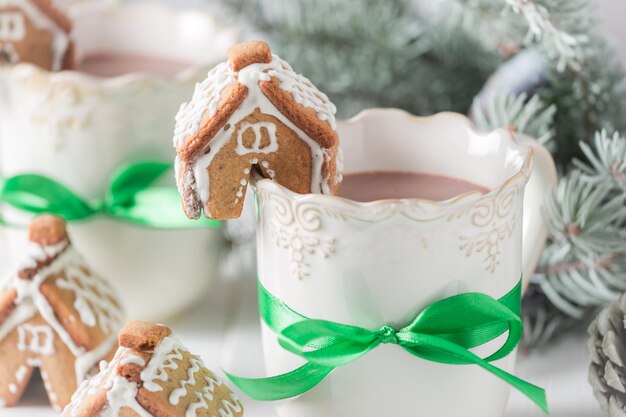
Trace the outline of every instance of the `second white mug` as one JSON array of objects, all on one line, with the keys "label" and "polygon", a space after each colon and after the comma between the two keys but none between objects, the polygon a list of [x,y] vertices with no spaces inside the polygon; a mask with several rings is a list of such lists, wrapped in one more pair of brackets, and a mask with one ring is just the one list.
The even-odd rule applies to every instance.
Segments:
[{"label": "second white mug", "polygon": [[[151,160],[170,161],[174,152],[171,140],[175,124],[174,117],[180,106],[192,93],[195,83],[205,78],[208,71],[240,37],[237,30],[222,25],[213,15],[202,10],[189,10],[144,2],[100,7],[94,4],[74,15],[74,30],[79,71],[48,72],[26,63],[0,70],[0,171],[4,178],[24,173],[42,174],[59,182],[87,201],[104,198],[111,175],[122,164]],[[185,308],[200,297],[213,280],[223,240],[219,229],[154,230],[105,218],[98,218],[70,225],[70,232],[76,246],[92,266],[119,289],[129,314],[136,319],[160,320]],[[21,257],[26,241],[24,229],[1,228],[3,247],[0,270],[6,270]],[[123,72],[117,76],[96,76],[85,71],[104,71],[95,64],[109,62],[114,65],[143,60],[145,65],[124,74],[129,68],[117,68]],[[9,221],[26,224],[31,215],[7,209],[2,212]],[[164,75],[156,66],[159,61],[180,63],[180,69]],[[167,182],[174,186],[173,171]]]}]

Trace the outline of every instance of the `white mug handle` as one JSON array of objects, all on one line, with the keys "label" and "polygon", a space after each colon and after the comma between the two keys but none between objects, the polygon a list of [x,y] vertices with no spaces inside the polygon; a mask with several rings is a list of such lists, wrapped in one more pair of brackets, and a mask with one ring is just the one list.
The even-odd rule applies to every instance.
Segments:
[{"label": "white mug handle", "polygon": [[542,215],[542,211],[547,195],[557,185],[557,174],[554,161],[549,151],[536,140],[520,134],[515,134],[516,142],[521,145],[528,146],[533,149],[533,166],[530,179],[525,188],[523,213],[522,256],[523,290],[527,287],[534,272],[545,244],[547,236],[547,230]]}]

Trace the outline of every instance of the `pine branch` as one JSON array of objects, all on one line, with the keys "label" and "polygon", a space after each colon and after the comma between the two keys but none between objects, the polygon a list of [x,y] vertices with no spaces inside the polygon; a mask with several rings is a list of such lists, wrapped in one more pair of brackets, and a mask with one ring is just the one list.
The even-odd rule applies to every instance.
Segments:
[{"label": "pine branch", "polygon": [[569,262],[563,261],[554,265],[541,267],[537,269],[536,273],[540,275],[553,275],[557,274],[577,272],[577,273],[586,272],[590,269],[610,269],[613,263],[621,260],[624,256],[624,252],[615,252],[615,253],[595,261],[590,264],[580,261],[573,261]]},{"label": "pine branch", "polygon": [[604,131],[595,136],[595,150],[585,144],[581,145],[589,162],[576,161],[576,167],[560,182],[556,191],[546,199],[544,216],[550,235],[549,245],[542,255],[542,261],[534,280],[553,304],[563,312],[575,318],[581,319],[590,308],[601,306],[617,297],[626,290],[626,192],[620,180],[626,157],[626,139],[616,134],[611,139]]},{"label": "pine branch", "polygon": [[[507,43],[519,47],[537,45],[546,59],[547,75],[545,84],[539,88],[538,93],[546,105],[554,104],[556,108],[554,150],[556,159],[560,166],[566,167],[573,158],[581,155],[578,143],[592,138],[595,132],[602,129],[626,130],[626,118],[622,117],[626,110],[626,91],[623,80],[624,76],[621,66],[615,59],[616,53],[605,40],[594,34],[595,16],[588,0],[507,0],[508,13],[499,13],[496,5],[503,3],[492,0],[445,0],[445,2],[465,5],[467,9],[473,7],[489,17],[488,21],[498,18],[501,23],[507,25]],[[475,21],[479,12],[466,11],[476,28],[481,26]],[[526,68],[522,66],[519,73],[511,73],[523,81]],[[520,38],[520,27],[527,31]],[[481,29],[476,30],[483,36]]]},{"label": "pine branch", "polygon": [[[560,72],[568,68],[579,71],[584,61],[582,48],[588,41],[588,33],[594,21],[587,0],[507,0],[503,1],[485,0],[445,0],[444,3],[456,5],[463,8],[462,18],[458,19],[461,24],[465,21],[473,24],[474,30],[479,32],[486,41],[495,37],[501,45],[505,44],[508,51],[519,51],[525,46],[540,45],[546,56],[553,62]],[[486,26],[490,33],[486,34],[481,30]]]},{"label": "pine branch", "polygon": [[589,145],[585,143],[580,144],[582,151],[589,162],[589,166],[580,160],[574,160],[574,165],[583,172],[583,177],[585,181],[595,185],[602,184],[612,184],[612,188],[617,192],[626,192],[626,138],[621,136],[616,132],[611,138],[605,129],[595,135],[594,149]]},{"label": "pine branch", "polygon": [[291,63],[294,68],[303,73],[331,97],[339,109],[340,117],[347,117],[366,107],[399,107],[416,114],[426,114],[446,110],[466,112],[474,96],[501,61],[499,54],[486,47],[480,38],[473,36],[474,29],[460,30],[457,25],[423,15],[413,0],[360,0],[356,1],[332,0],[221,0],[234,10],[241,13],[269,38],[275,51]]},{"label": "pine branch", "polygon": [[626,247],[626,229],[624,225],[626,221],[626,194],[621,193],[616,195],[607,184],[595,184],[585,180],[580,171],[574,170],[566,177],[561,180],[555,193],[547,198],[544,218],[549,230],[552,240],[559,243],[563,248],[580,255],[613,253]]},{"label": "pine branch", "polygon": [[578,320],[584,318],[590,310],[616,298],[626,290],[626,265],[623,252],[617,252],[598,259],[591,257],[583,260],[568,253],[564,255],[554,248],[553,258],[548,255],[543,257],[550,266],[541,268],[534,278],[534,281],[554,306],[567,315]]},{"label": "pine branch", "polygon": [[426,2],[428,6],[423,6],[424,2],[420,2],[423,11],[433,22],[432,26],[454,28],[479,40],[486,49],[496,51],[503,58],[508,58],[519,52],[523,45],[521,41],[525,26],[516,21],[502,18],[507,7],[505,3],[489,0],[445,0],[434,2]]},{"label": "pine branch", "polygon": [[599,130],[605,129],[609,131],[626,130],[626,118],[622,117],[626,109],[626,90],[624,82],[624,72],[621,66],[615,59],[616,53],[603,39],[592,37],[584,49],[583,66],[579,72],[569,68],[562,72],[553,70],[549,73],[547,86],[539,90],[538,94],[547,103],[554,104],[558,110],[555,116],[556,138],[556,159],[564,167],[574,158],[582,155],[577,145],[581,142],[589,142]]},{"label": "pine branch", "polygon": [[492,94],[483,105],[477,97],[474,101],[471,113],[473,119],[479,129],[485,132],[498,128],[504,128],[514,132],[520,132],[536,139],[544,145],[548,145],[554,134],[553,121],[556,110],[554,105],[547,106],[536,94],[529,99],[525,93],[516,96],[509,94]]},{"label": "pine branch", "polygon": [[[563,20],[568,19],[577,23],[581,22],[580,18],[587,10],[586,3],[579,1],[565,1],[555,0],[542,2],[531,0],[505,0],[511,10],[524,18],[528,26],[528,30],[524,42],[527,46],[537,42],[542,44],[549,57],[555,60],[558,70],[562,71],[569,67],[575,71],[580,71],[583,61],[581,45],[587,42],[589,38],[582,32],[568,31],[556,17],[558,14]],[[577,17],[574,19],[569,17],[573,15]]]},{"label": "pine branch", "polygon": [[[581,142],[582,152],[589,162],[575,161],[574,167],[559,183],[558,187],[546,200],[544,215],[550,238],[533,281],[532,290],[524,299],[523,319],[526,327],[526,336],[523,344],[526,349],[535,348],[547,343],[563,331],[575,328],[589,317],[596,308],[614,299],[626,290],[626,158],[626,138],[616,134],[611,137],[604,130],[596,135],[593,147]],[[539,137],[551,137],[555,106],[546,106],[536,95],[528,101],[525,95],[493,95],[481,101],[475,100],[472,115],[479,128],[485,131],[500,127]]]}]

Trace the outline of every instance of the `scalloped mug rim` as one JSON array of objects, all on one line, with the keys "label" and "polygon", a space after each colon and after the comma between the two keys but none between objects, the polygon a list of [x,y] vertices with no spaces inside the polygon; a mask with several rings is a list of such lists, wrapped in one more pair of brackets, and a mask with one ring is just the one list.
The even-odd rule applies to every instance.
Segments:
[{"label": "scalloped mug rim", "polygon": [[417,116],[399,108],[366,108],[351,118],[343,120],[338,120],[338,123],[355,124],[360,123],[375,114],[384,113],[399,113],[407,117],[413,122],[418,124],[435,123],[446,119],[456,123],[460,123],[469,128],[472,134],[487,140],[496,133],[507,141],[509,147],[525,152],[521,167],[512,175],[485,193],[475,190],[466,192],[446,200],[434,200],[422,198],[399,198],[383,199],[365,202],[356,201],[337,195],[314,194],[310,193],[304,194],[297,193],[270,179],[260,178],[253,182],[255,191],[272,191],[280,193],[296,201],[306,201],[322,205],[330,203],[337,204],[356,210],[400,206],[429,206],[434,209],[445,209],[473,204],[480,200],[494,197],[519,181],[523,181],[525,185],[531,176],[533,160],[533,149],[528,146],[517,144],[515,133],[506,129],[498,128],[488,132],[481,132],[469,118],[461,113],[449,112],[441,112],[428,116]]}]

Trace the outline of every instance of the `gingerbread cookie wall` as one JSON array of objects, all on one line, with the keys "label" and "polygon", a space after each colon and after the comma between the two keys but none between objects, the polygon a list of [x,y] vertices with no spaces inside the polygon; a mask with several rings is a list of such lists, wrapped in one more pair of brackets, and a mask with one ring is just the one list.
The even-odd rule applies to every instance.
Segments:
[{"label": "gingerbread cookie wall", "polygon": [[71,23],[67,16],[49,0],[0,0],[0,65],[11,65],[23,62],[31,63],[48,70],[55,71],[71,68],[73,64],[73,47],[70,39]]},{"label": "gingerbread cookie wall", "polygon": [[204,211],[205,216],[215,219],[235,218],[240,215],[248,183],[254,171],[260,176],[273,179],[295,192],[335,194],[342,178],[337,161],[340,152],[335,120],[336,107],[309,80],[297,73],[284,61],[272,53],[265,42],[250,42],[234,46],[228,53],[228,61],[220,64],[211,71],[205,81],[197,86],[192,100],[182,106],[177,116],[174,143],[177,150],[176,168],[177,182],[187,216],[196,219]]}]

